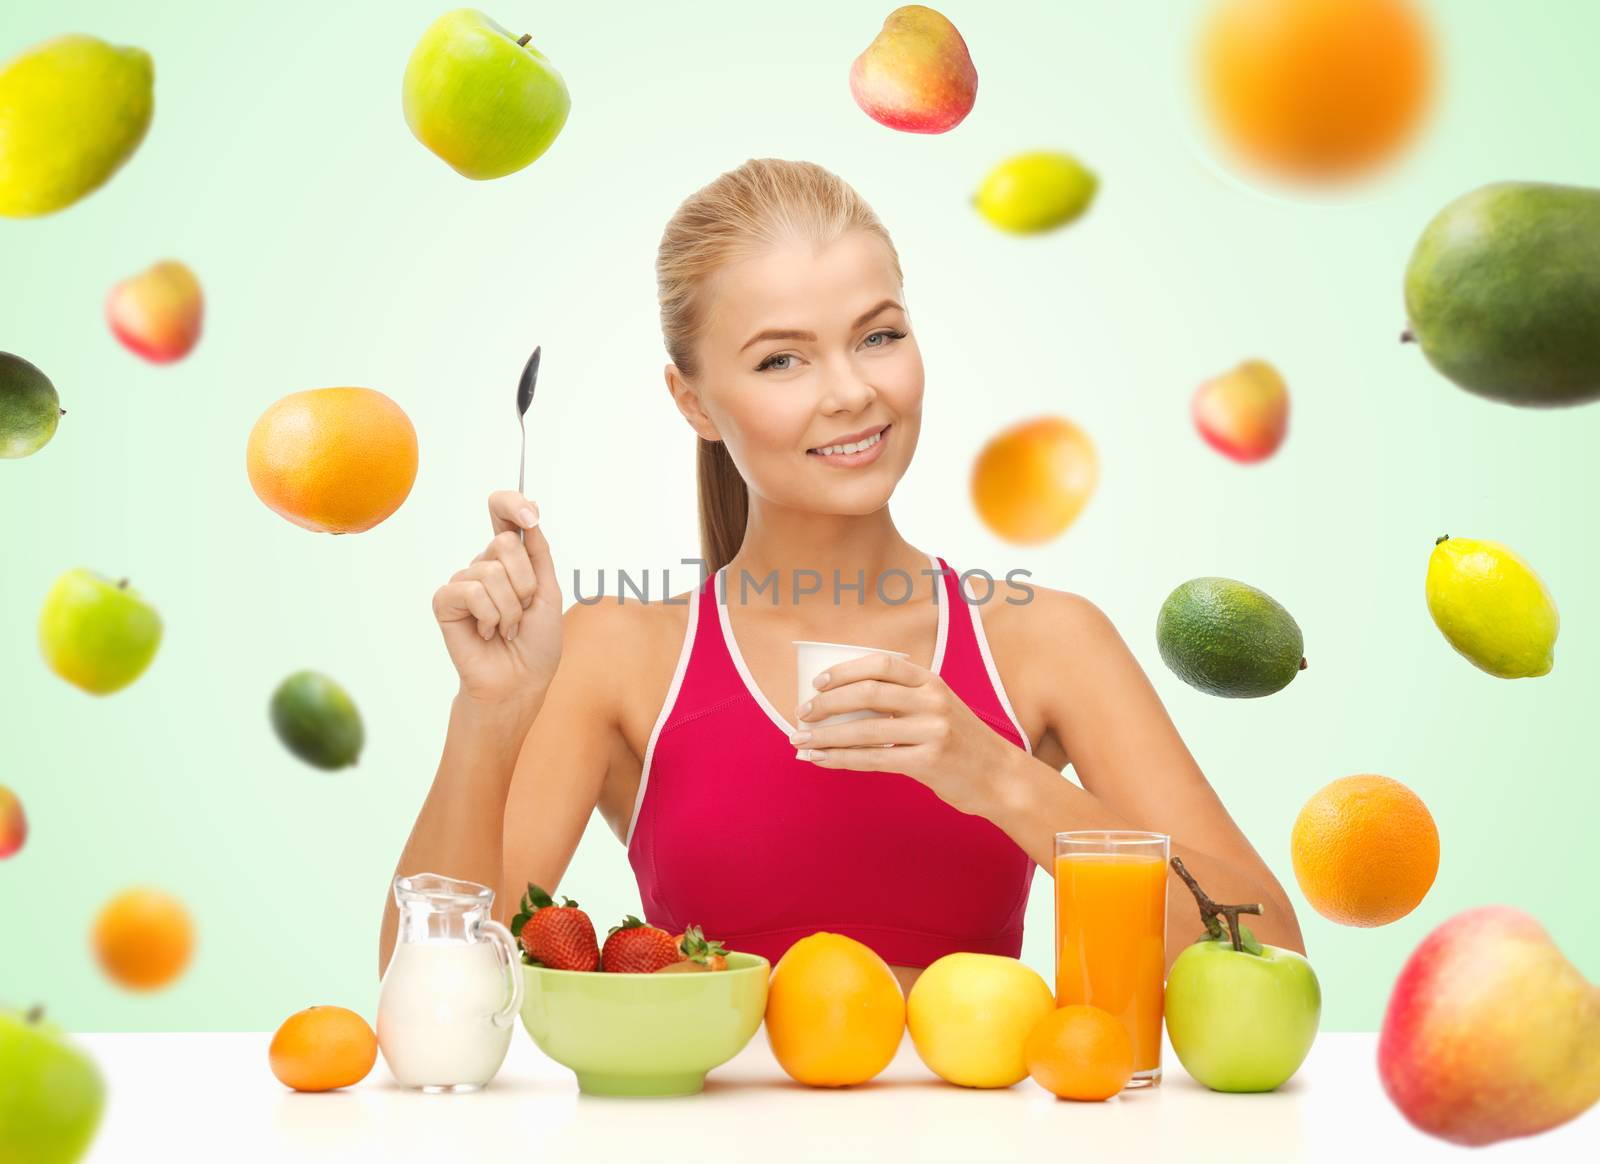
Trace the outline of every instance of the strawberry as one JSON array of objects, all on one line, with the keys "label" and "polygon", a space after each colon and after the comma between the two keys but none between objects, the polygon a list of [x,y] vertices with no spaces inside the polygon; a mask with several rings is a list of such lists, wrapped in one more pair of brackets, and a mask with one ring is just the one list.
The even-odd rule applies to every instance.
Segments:
[{"label": "strawberry", "polygon": [[727,966],[726,955],[727,951],[721,942],[705,938],[700,926],[691,925],[673,939],[683,961],[697,963],[711,970],[725,970]]},{"label": "strawberry", "polygon": [[646,924],[636,917],[629,914],[621,924],[610,929],[601,954],[601,963],[603,971],[618,973],[652,973],[662,967],[683,960],[672,936],[664,930]]},{"label": "strawberry", "polygon": [[560,970],[593,971],[598,970],[599,956],[596,932],[590,919],[571,898],[565,898],[558,905],[542,887],[530,883],[521,901],[521,908],[512,921],[511,929],[517,934],[529,962]]}]

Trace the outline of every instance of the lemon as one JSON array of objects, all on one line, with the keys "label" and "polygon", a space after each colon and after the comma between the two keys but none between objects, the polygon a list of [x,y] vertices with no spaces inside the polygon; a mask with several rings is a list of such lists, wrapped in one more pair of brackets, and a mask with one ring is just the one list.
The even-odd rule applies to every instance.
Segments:
[{"label": "lemon", "polygon": [[927,967],[914,984],[907,999],[907,1021],[915,1049],[928,1068],[948,1082],[975,1088],[1010,1087],[1028,1074],[1024,1046],[1033,1026],[1056,1006],[1052,991],[1038,973],[1017,959],[995,955],[963,952],[946,955]]},{"label": "lemon", "polygon": [[154,73],[151,58],[140,48],[114,46],[90,35],[63,35],[29,48],[0,69],[0,215],[19,218],[48,214],[67,207],[100,187],[126,162],[143,140],[152,118]]},{"label": "lemon", "polygon": [[1501,678],[1538,677],[1551,671],[1560,618],[1553,597],[1533,569],[1516,553],[1499,542],[1445,536],[1438,539],[1429,561],[1426,582],[1426,598],[1433,620],[1454,649],[1482,670]]},{"label": "lemon", "polygon": [[991,170],[972,199],[973,204],[992,225],[1009,232],[1027,234],[1055,229],[1075,220],[1088,209],[1098,189],[1098,177],[1070,155],[1056,151],[1031,151],[1013,156]]}]

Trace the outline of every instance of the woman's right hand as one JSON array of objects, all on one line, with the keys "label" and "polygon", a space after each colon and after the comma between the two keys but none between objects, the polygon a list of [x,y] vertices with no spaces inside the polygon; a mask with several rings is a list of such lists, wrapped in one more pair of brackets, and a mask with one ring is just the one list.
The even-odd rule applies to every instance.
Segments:
[{"label": "woman's right hand", "polygon": [[537,506],[517,491],[495,491],[487,501],[494,533],[486,548],[434,593],[433,609],[465,696],[484,704],[501,705],[541,701],[555,673],[561,652],[562,599],[548,545],[540,527]]}]

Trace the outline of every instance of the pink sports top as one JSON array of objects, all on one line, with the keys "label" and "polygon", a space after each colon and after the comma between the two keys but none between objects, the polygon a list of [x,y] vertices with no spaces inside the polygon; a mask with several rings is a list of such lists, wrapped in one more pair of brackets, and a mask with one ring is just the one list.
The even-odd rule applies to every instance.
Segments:
[{"label": "pink sports top", "polygon": [[[673,678],[648,743],[626,844],[648,922],[675,933],[694,923],[730,947],[776,960],[795,940],[822,929],[867,943],[889,963],[919,967],[955,950],[1018,956],[1034,863],[996,824],[948,805],[928,788],[902,773],[836,770],[796,759],[789,728],[752,679],[730,630],[720,571],[708,579],[689,607],[686,634]],[[979,618],[944,559],[929,558],[943,581],[932,670],[991,728],[1020,748],[1032,750],[998,679]]]}]

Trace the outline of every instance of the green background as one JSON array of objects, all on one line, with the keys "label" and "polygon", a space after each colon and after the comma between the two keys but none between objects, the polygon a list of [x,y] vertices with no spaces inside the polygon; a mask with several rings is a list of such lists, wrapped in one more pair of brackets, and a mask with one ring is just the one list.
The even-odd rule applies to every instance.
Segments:
[{"label": "green background", "polygon": [[[1528,907],[1591,978],[1600,976],[1600,936],[1587,860],[1600,807],[1592,745],[1600,666],[1600,563],[1589,521],[1600,410],[1521,412],[1460,393],[1399,343],[1401,274],[1414,237],[1444,202],[1486,181],[1513,178],[1600,184],[1592,58],[1600,12],[1589,0],[1434,0],[1445,82],[1426,135],[1393,171],[1336,197],[1267,192],[1219,166],[1197,124],[1185,67],[1191,4],[945,2],[982,76],[976,110],[951,134],[920,138],[876,126],[850,100],[846,71],[891,4],[497,4],[490,14],[532,38],[563,71],[574,97],[570,123],[546,156],[524,173],[483,185],[458,177],[409,136],[398,85],[411,45],[441,8],[412,1],[359,4],[58,1],[7,4],[0,14],[0,56],[66,30],[144,46],[157,62],[157,114],[146,144],[109,186],[66,213],[0,224],[0,343],[48,371],[68,412],[53,443],[32,459],[0,465],[1,780],[21,795],[33,828],[26,849],[0,866],[0,998],[43,1003],[74,1029],[265,1029],[313,1002],[375,1010],[377,924],[393,863],[434,771],[455,680],[430,613],[430,594],[487,539],[484,495],[515,483],[514,377],[535,341],[546,349],[529,441],[529,477],[570,596],[571,570],[665,568],[696,552],[691,438],[663,387],[652,265],[661,228],[680,198],[752,155],[808,158],[838,171],[876,207],[898,241],[929,384],[922,448],[893,505],[907,536],[961,568],[1022,569],[1101,604],[1133,646],[1219,793],[1293,894],[1288,828],[1306,796],[1337,776],[1374,770],[1408,782],[1436,815],[1444,854],[1434,891],[1410,917],[1376,932],[1333,927],[1298,903],[1332,1029],[1375,1029],[1397,967],[1422,935],[1452,912],[1491,901]],[[421,470],[407,505],[364,536],[313,536],[261,506],[244,474],[244,438],[259,412],[286,392],[339,383],[379,387],[406,408],[420,432]],[[1454,654],[1428,620],[1422,578],[1433,539],[1443,532],[1505,540],[1537,566],[1565,619],[1553,675],[1521,683],[1493,680]],[[1303,625],[1311,668],[1269,700],[1222,702],[1186,688],[1160,664],[1152,631],[1159,602],[1178,581],[1212,572],[1242,578],[1278,597]],[[1046,411],[1085,425],[1104,459],[1101,489],[1074,529],[1043,549],[1008,548],[980,526],[967,500],[967,466],[992,429]],[[56,575],[79,564],[131,580],[163,613],[167,637],[149,673],[114,697],[87,697],[45,669],[34,638],[38,605]],[[198,917],[198,955],[184,979],[155,996],[121,993],[94,969],[85,935],[100,902],[133,882],[178,892]],[[1101,198],[1080,224],[1024,241],[995,233],[965,203],[989,165],[1039,145],[1071,149],[1102,175]],[[102,322],[102,297],[113,282],[169,255],[191,263],[207,289],[206,336],[188,361],[155,369],[120,349]],[[1269,464],[1240,468],[1204,447],[1186,415],[1193,386],[1250,355],[1275,361],[1294,393],[1289,442]],[[289,758],[269,731],[266,699],[279,678],[301,666],[327,670],[356,696],[370,736],[359,766],[330,776]],[[621,845],[595,823],[565,882],[601,918],[639,905]],[[1024,958],[1050,972],[1050,883],[1039,875]]]}]

